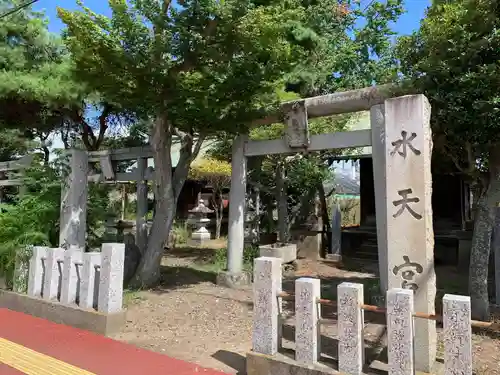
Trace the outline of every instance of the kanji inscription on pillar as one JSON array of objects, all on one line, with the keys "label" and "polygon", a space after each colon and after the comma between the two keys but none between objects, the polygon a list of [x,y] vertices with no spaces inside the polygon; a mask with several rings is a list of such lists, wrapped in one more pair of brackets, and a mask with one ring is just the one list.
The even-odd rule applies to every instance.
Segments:
[{"label": "kanji inscription on pillar", "polygon": [[423,269],[422,265],[416,262],[412,262],[407,255],[403,256],[404,263],[403,263],[394,267],[392,271],[394,275],[400,275],[401,279],[401,288],[406,289],[410,289],[414,291],[418,290],[418,285],[416,281],[416,276],[423,273]]},{"label": "kanji inscription on pillar", "polygon": [[422,152],[413,146],[412,141],[417,137],[416,133],[412,132],[408,138],[408,132],[403,130],[401,133],[401,139],[391,142],[391,145],[395,147],[390,153],[391,156],[393,156],[397,153],[405,159],[407,155],[407,149],[414,153],[412,154],[419,156]]},{"label": "kanji inscription on pillar", "polygon": [[[431,314],[435,313],[434,303],[436,290],[434,264],[434,239],[432,217],[432,179],[431,170],[432,138],[430,126],[430,106],[424,95],[410,95],[386,100],[384,104],[385,112],[385,131],[384,135],[385,161],[385,187],[386,221],[381,223],[387,239],[387,288],[400,288],[413,290],[416,311]],[[436,346],[436,330],[434,322],[415,319],[415,366],[418,371],[430,373],[435,360]]]},{"label": "kanji inscription on pillar", "polygon": [[394,206],[399,208],[393,215],[394,218],[396,218],[403,214],[406,210],[412,217],[418,220],[422,220],[422,215],[419,214],[409,205],[420,202],[420,199],[417,197],[409,197],[412,193],[412,188],[407,189],[403,189],[398,191],[398,195],[402,198],[392,202]]}]

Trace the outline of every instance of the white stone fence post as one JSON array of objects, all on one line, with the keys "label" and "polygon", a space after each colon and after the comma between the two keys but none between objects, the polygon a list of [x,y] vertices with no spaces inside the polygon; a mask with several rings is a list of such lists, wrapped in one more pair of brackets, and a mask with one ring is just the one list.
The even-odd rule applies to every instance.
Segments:
[{"label": "white stone fence post", "polygon": [[[282,277],[281,262],[279,258],[261,257],[254,260],[254,315],[252,344],[254,352],[272,356],[278,353],[281,343],[281,322],[279,318],[281,311],[281,301],[287,294],[282,292]],[[361,375],[365,366],[363,329],[364,325],[364,297],[362,284],[344,282],[337,286],[338,332],[338,372],[347,375]],[[414,322],[415,318],[413,290],[405,289],[392,289],[387,292],[387,324],[389,375],[413,375],[415,370],[414,365]],[[446,294],[443,298],[443,325],[445,374],[457,374],[472,375],[472,349],[471,308],[470,297]],[[299,365],[312,366],[317,364],[321,353],[320,342],[321,309],[320,305],[321,291],[320,279],[300,278],[295,281],[295,359]]]},{"label": "white stone fence post", "polygon": [[29,262],[29,270],[27,294],[32,297],[42,298],[46,300],[59,302],[63,304],[76,305],[83,309],[93,309],[105,314],[116,313],[122,311],[125,244],[119,243],[106,243],[102,245],[102,251],[85,253],[79,248],[72,246],[67,250],[60,248],[34,247],[32,256]]}]

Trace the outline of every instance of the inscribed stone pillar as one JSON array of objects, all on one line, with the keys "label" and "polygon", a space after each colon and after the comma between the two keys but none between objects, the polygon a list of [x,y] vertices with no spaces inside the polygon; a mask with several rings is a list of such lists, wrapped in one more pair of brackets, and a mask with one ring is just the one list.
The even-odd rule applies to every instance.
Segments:
[{"label": "inscribed stone pillar", "polygon": [[364,319],[364,312],[360,307],[364,300],[363,284],[344,282],[337,286],[338,324],[338,333],[339,341],[338,346],[339,370],[342,374],[355,375],[362,374],[364,362],[364,341],[363,337]]},{"label": "inscribed stone pillar", "polygon": [[244,235],[246,183],[247,171],[247,165],[244,153],[246,138],[244,135],[240,135],[235,138],[232,148],[232,158],[231,165],[232,169],[231,178],[231,186],[229,196],[228,238],[228,260],[227,266],[229,273],[236,274],[241,273],[243,265]]},{"label": "inscribed stone pillar", "polygon": [[44,261],[45,269],[43,281],[43,298],[47,300],[55,300],[59,298],[60,293],[62,284],[62,264],[64,257],[65,250],[60,248],[53,248],[47,250],[47,255]]},{"label": "inscribed stone pillar", "polygon": [[453,375],[458,374],[469,375],[473,375],[472,339],[471,316],[471,300],[469,296],[459,296],[446,294],[443,298],[443,321],[444,341],[444,353],[445,375]]},{"label": "inscribed stone pillar", "polygon": [[392,288],[387,293],[387,322],[388,342],[387,346],[389,367],[388,371],[388,375],[415,375],[414,351],[416,348],[414,342],[414,320],[413,316],[414,310],[414,297],[411,290],[398,288]]},{"label": "inscribed stone pillar", "polygon": [[98,303],[98,311],[103,313],[110,314],[122,311],[124,268],[125,246],[123,243],[104,243],[102,246],[102,256],[100,272]]},{"label": "inscribed stone pillar", "polygon": [[387,259],[387,191],[385,174],[386,162],[385,118],[385,112],[384,105],[376,105],[371,108],[370,113],[370,117],[372,137],[372,155],[375,202],[377,237],[380,283],[381,291],[385,294],[388,288]]},{"label": "inscribed stone pillar", "polygon": [[320,315],[320,308],[317,300],[321,298],[321,280],[313,278],[300,278],[295,281],[295,291],[296,295],[295,302],[295,342],[296,346],[295,353],[295,358],[297,362],[307,365],[313,365],[317,363],[320,355],[320,327],[319,323]]},{"label": "inscribed stone pillar", "polygon": [[273,257],[259,257],[254,260],[254,282],[253,286],[254,296],[253,323],[252,348],[254,352],[269,355],[274,355],[277,353],[281,343],[281,327],[279,315],[282,310],[282,302],[278,295],[281,291],[282,287],[282,280],[281,259]]},{"label": "inscribed stone pillar", "polygon": [[38,297],[42,297],[42,292],[44,281],[44,266],[49,248],[47,247],[33,246],[33,254],[29,262],[29,273],[27,293],[29,296]]},{"label": "inscribed stone pillar", "polygon": [[98,252],[89,252],[83,254],[83,264],[81,268],[80,289],[79,305],[81,308],[90,309],[97,305],[98,300],[100,272],[96,269],[101,267],[101,260],[102,253]]},{"label": "inscribed stone pillar", "polygon": [[[431,165],[432,139],[430,127],[430,105],[424,95],[414,95],[385,100],[385,117],[386,199],[387,204],[386,221],[388,287],[414,290],[414,305],[416,311],[431,314],[435,313],[436,280],[434,268],[434,240],[431,203],[432,187]],[[415,319],[415,367],[417,371],[430,372],[435,362],[436,350],[436,331],[435,322],[431,320]]]},{"label": "inscribed stone pillar", "polygon": [[75,303],[79,296],[79,275],[78,268],[82,261],[83,251],[77,247],[71,246],[69,250],[65,251],[64,256],[64,264],[62,276],[62,281],[60,303],[71,304]]},{"label": "inscribed stone pillar", "polygon": [[146,251],[148,233],[146,217],[148,212],[148,186],[145,177],[147,166],[147,158],[138,158],[137,161],[138,178],[137,185],[137,202],[136,225],[136,244],[142,253]]},{"label": "inscribed stone pillar", "polygon": [[88,185],[87,181],[88,171],[88,156],[87,151],[72,149],[70,159],[70,170],[69,175],[63,186],[61,193],[60,227],[59,246],[67,249],[72,245],[85,249],[86,225]]}]

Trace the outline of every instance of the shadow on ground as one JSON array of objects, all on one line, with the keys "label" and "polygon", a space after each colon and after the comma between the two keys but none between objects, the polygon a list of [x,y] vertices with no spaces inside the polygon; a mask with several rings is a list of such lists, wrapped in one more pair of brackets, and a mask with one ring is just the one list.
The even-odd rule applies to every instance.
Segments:
[{"label": "shadow on ground", "polygon": [[165,255],[172,257],[172,258],[187,259],[194,263],[205,263],[210,262],[213,258],[217,249],[205,247],[201,248],[197,247],[190,247],[186,246],[182,247],[171,248],[165,251]]},{"label": "shadow on ground", "polygon": [[213,358],[226,365],[230,367],[236,371],[236,375],[246,375],[246,358],[240,354],[224,350],[219,350],[212,355]]},{"label": "shadow on ground", "polygon": [[170,289],[206,282],[211,282],[215,283],[216,279],[216,275],[215,273],[185,266],[161,266],[161,277],[159,287],[161,289]]}]

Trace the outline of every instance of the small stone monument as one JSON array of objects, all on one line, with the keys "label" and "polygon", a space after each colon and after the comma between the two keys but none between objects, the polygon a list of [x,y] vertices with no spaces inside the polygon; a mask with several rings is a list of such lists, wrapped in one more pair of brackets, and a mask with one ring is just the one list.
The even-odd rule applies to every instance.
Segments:
[{"label": "small stone monument", "polygon": [[189,241],[189,245],[200,245],[210,240],[211,238],[210,232],[206,229],[206,225],[211,221],[207,218],[207,214],[215,212],[207,207],[202,199],[200,199],[197,207],[196,207],[188,212],[191,214],[190,222],[194,225],[194,230]]}]

